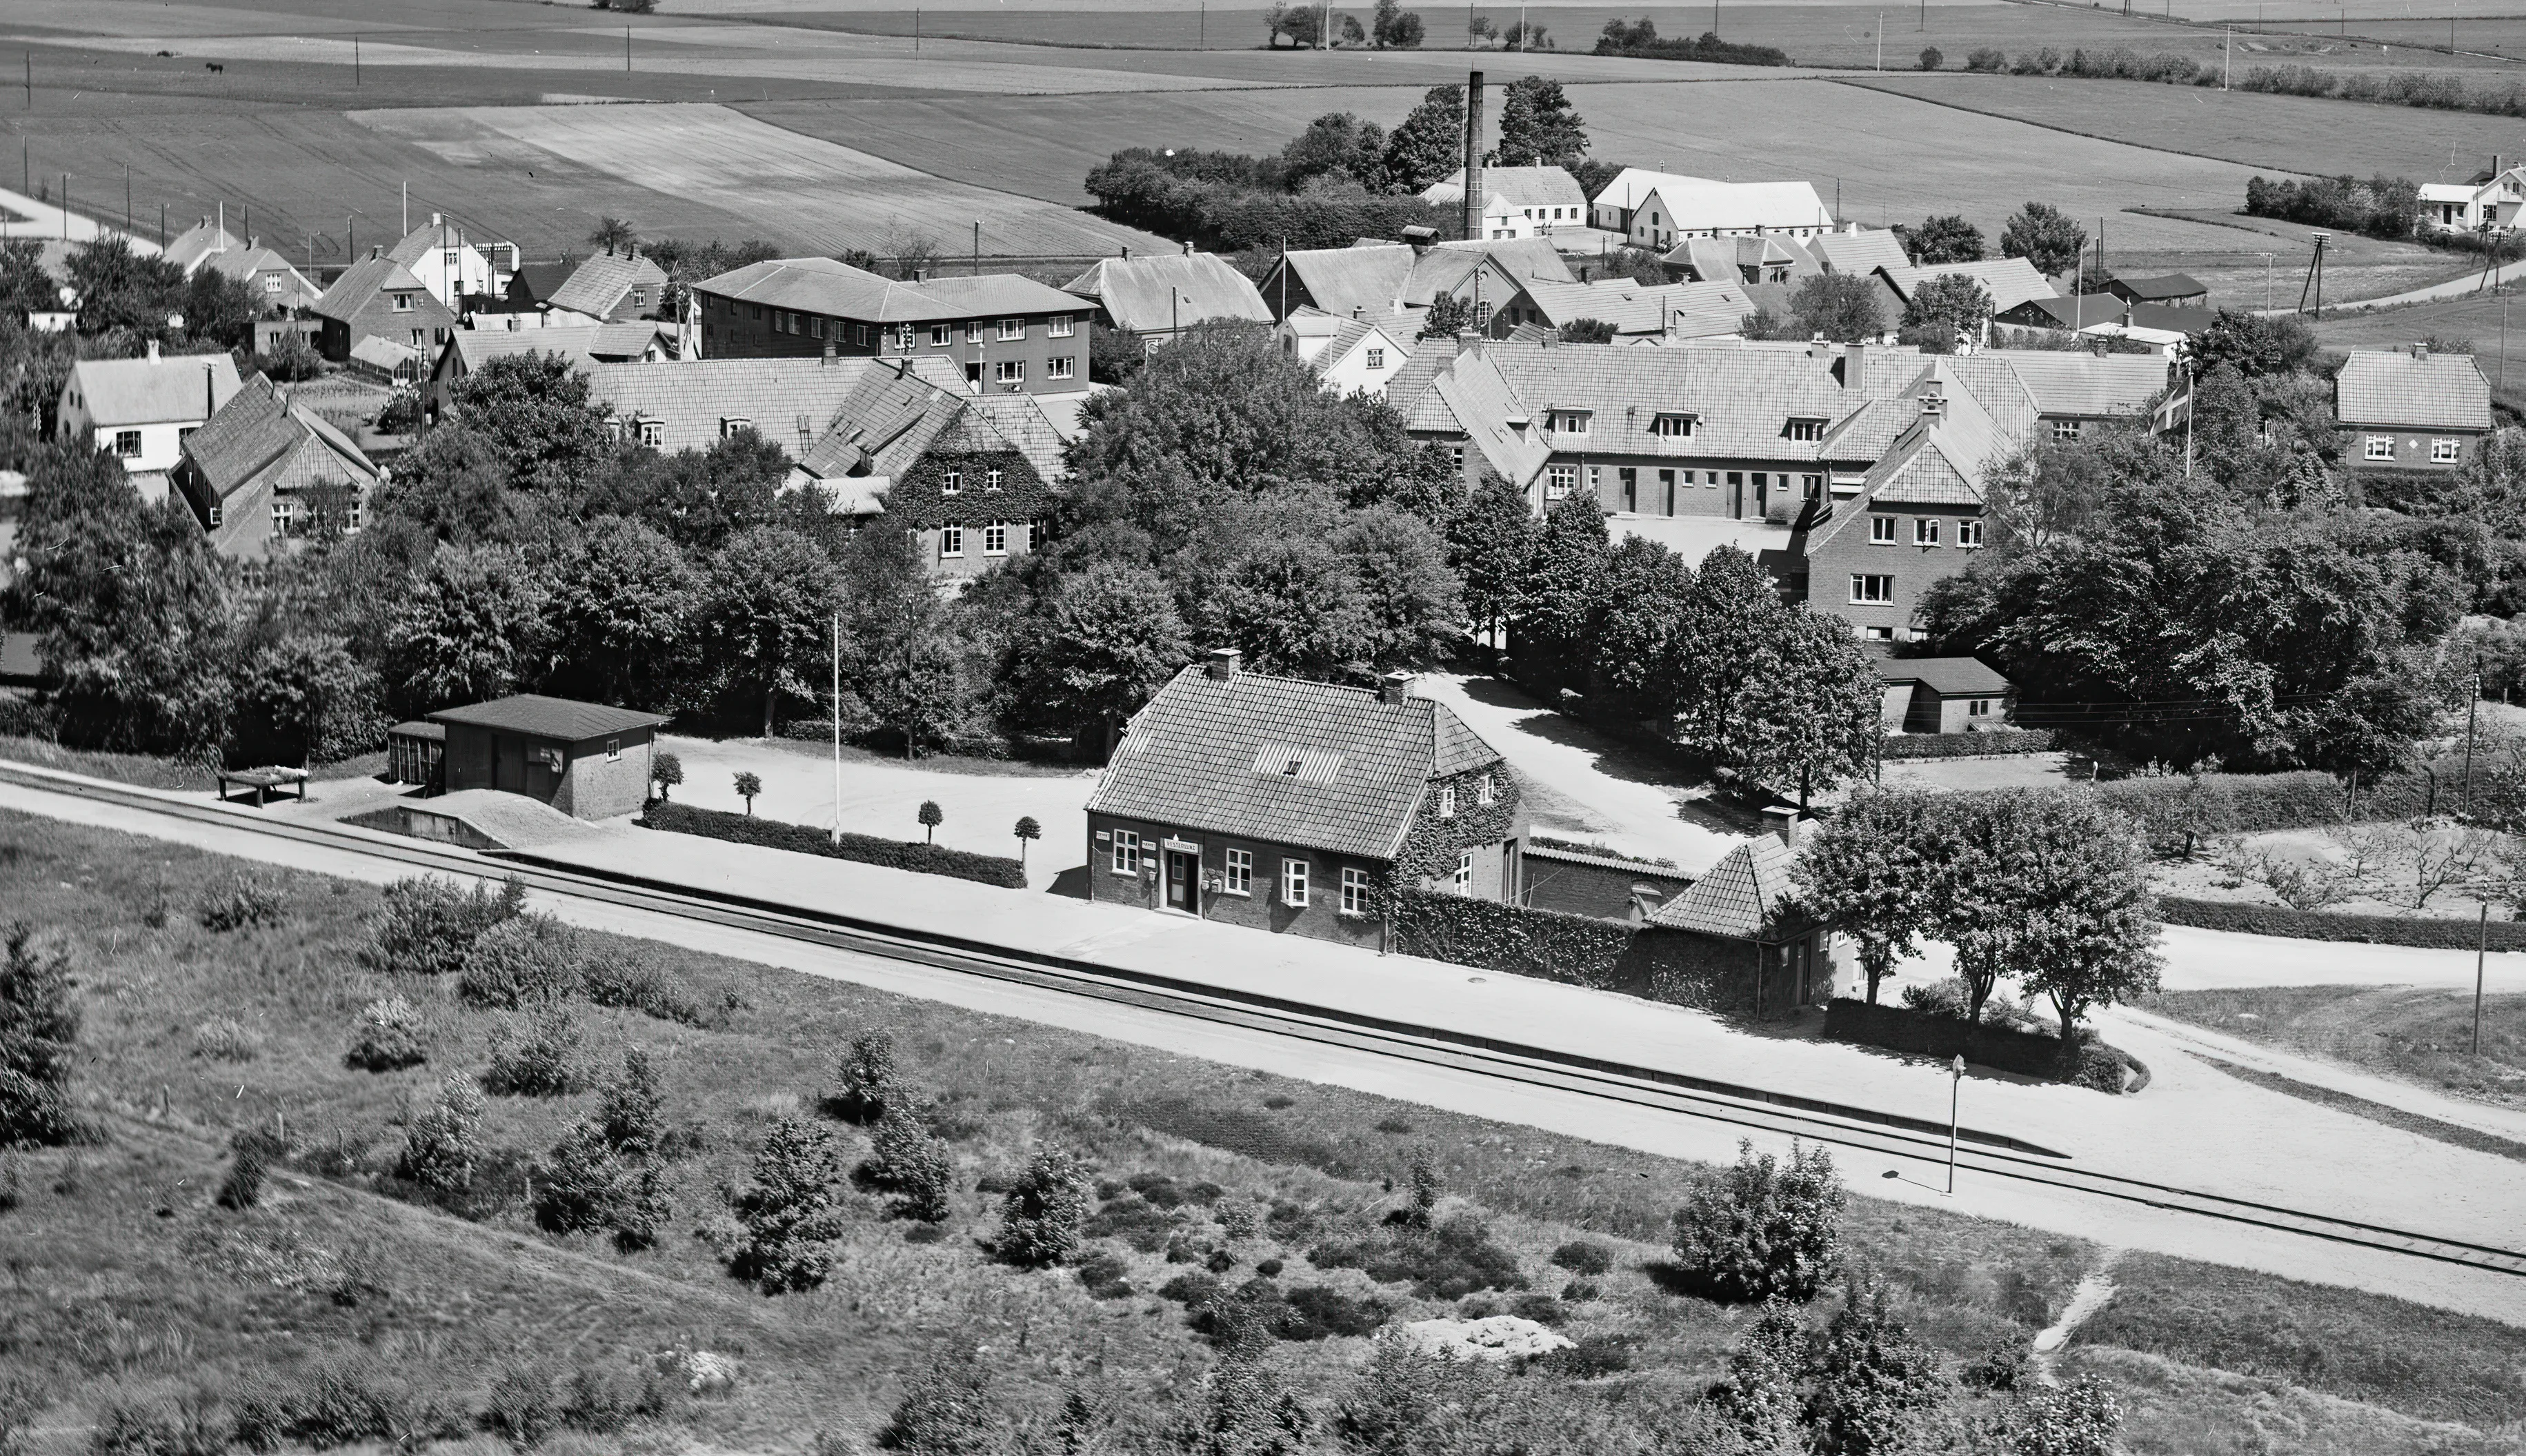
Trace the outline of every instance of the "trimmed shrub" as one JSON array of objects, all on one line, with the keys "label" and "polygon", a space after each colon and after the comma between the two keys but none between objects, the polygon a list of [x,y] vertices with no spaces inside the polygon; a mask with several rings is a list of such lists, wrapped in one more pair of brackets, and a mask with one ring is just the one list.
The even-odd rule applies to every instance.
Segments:
[{"label": "trimmed shrub", "polygon": [[1985,47],[1975,49],[1968,54],[1966,68],[1969,72],[1992,74],[1998,74],[2003,68],[2007,59],[2002,52],[1995,48]]},{"label": "trimmed shrub", "polygon": [[1611,985],[1615,967],[1632,941],[1632,928],[1617,922],[1521,907],[1443,892],[1405,888],[1394,895],[1393,922],[1397,948],[1406,953],[1502,973],[1595,986]]},{"label": "trimmed shrub", "polygon": [[908,842],[853,833],[841,834],[838,844],[826,830],[783,822],[662,802],[649,805],[640,823],[647,828],[958,879],[1014,889],[1026,889],[1025,869],[1017,859],[977,854],[920,842]]},{"label": "trimmed shrub", "polygon": [[236,874],[225,884],[207,891],[196,909],[196,920],[205,929],[218,932],[279,925],[285,918],[285,908],[279,890],[244,874]]},{"label": "trimmed shrub", "polygon": [[2484,926],[2472,920],[2370,915],[2298,910],[2286,907],[2162,895],[2156,901],[2158,918],[2166,924],[2271,936],[2461,950],[2474,949],[2480,939],[2493,951],[2526,950],[2526,921],[2493,921]]},{"label": "trimmed shrub", "polygon": [[446,975],[461,971],[477,938],[492,927],[524,913],[524,882],[511,876],[496,892],[479,883],[464,891],[448,879],[425,876],[392,882],[384,890],[384,908],[363,959],[373,969],[392,974]]},{"label": "trimmed shrub", "polygon": [[[2091,1029],[2080,1029],[2068,1046],[2056,1035],[1987,1021],[1978,1025],[1962,1021],[1961,997],[1933,991],[1912,1006],[1873,1005],[1848,997],[1838,997],[1828,1004],[1823,1035],[1832,1039],[1946,1059],[1961,1055],[1968,1063],[2081,1085],[2117,1095],[2126,1089],[2126,1071],[2144,1073],[2136,1059],[2098,1039]],[[1907,986],[1906,1002],[1915,999]]]},{"label": "trimmed shrub", "polygon": [[397,996],[372,1001],[361,1012],[354,1042],[345,1057],[346,1066],[375,1073],[389,1072],[420,1064],[427,1060],[426,1026],[421,1012],[407,999]]},{"label": "trimmed shrub", "polygon": [[1962,733],[1891,734],[1883,739],[1879,757],[1887,762],[2043,753],[2059,746],[2056,734],[2051,729],[2019,729]]},{"label": "trimmed shrub", "polygon": [[993,1251],[1002,1260],[1025,1268],[1059,1264],[1078,1251],[1088,1210],[1090,1184],[1083,1162],[1065,1150],[1048,1146],[1037,1153],[1007,1194],[1002,1210],[1002,1227],[992,1243]]},{"label": "trimmed shrub", "polygon": [[493,1031],[490,1063],[482,1078],[483,1088],[494,1095],[546,1097],[565,1095],[579,1088],[579,1079],[575,1064],[581,1036],[568,1009],[556,1006],[534,1015],[524,1037],[511,1041],[511,1028],[503,1026]]},{"label": "trimmed shrub", "polygon": [[580,940],[575,930],[548,914],[529,912],[495,925],[477,937],[464,959],[458,989],[467,1001],[481,1006],[512,1010],[530,1004],[551,1005],[578,990],[579,982]]},{"label": "trimmed shrub", "polygon": [[1787,1165],[1742,1141],[1735,1165],[1705,1174],[1685,1204],[1674,1213],[1674,1249],[1681,1274],[1714,1299],[1754,1304],[1773,1298],[1807,1301],[1841,1269],[1840,1222],[1848,1200],[1827,1149],[1794,1143]]}]

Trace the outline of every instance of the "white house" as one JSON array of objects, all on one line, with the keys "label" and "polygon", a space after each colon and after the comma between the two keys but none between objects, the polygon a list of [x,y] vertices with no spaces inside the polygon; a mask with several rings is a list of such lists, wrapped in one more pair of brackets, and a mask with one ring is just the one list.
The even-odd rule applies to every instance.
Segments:
[{"label": "white house", "polygon": [[508,277],[518,267],[514,244],[479,245],[468,241],[463,230],[433,212],[427,226],[415,228],[385,251],[383,255],[406,268],[439,303],[461,314],[460,300],[466,296],[497,295],[505,290]]},{"label": "white house", "polygon": [[[1486,239],[1525,238],[1550,235],[1557,228],[1575,230],[1588,225],[1588,202],[1575,176],[1560,166],[1484,168],[1482,175],[1484,196],[1480,236]],[[1421,195],[1424,201],[1442,207],[1461,208],[1464,195],[1464,174],[1461,169],[1447,178],[1429,186]]]},{"label": "white house", "polygon": [[166,498],[169,472],[181,460],[183,439],[206,423],[241,384],[232,359],[226,353],[163,358],[153,342],[145,359],[88,360],[76,363],[57,408],[57,438],[85,441],[120,458],[143,497],[153,503]]},{"label": "white house", "polygon": [[1665,249],[1686,238],[1779,233],[1794,238],[1809,238],[1834,231],[1835,221],[1810,182],[1798,181],[1734,183],[1627,167],[1591,201],[1592,226],[1622,235],[1636,246]]},{"label": "white house", "polygon": [[1409,357],[1425,310],[1375,316],[1346,317],[1312,308],[1296,309],[1279,327],[1284,352],[1314,369],[1329,389],[1342,396],[1360,392],[1382,397],[1387,384]]},{"label": "white house", "polygon": [[2492,169],[2463,183],[2423,183],[2419,188],[2421,226],[2429,230],[2468,232],[2480,230],[2487,225],[2495,231],[2512,230],[2518,224],[2521,207],[2526,207],[2526,164],[2501,170],[2495,157]]}]

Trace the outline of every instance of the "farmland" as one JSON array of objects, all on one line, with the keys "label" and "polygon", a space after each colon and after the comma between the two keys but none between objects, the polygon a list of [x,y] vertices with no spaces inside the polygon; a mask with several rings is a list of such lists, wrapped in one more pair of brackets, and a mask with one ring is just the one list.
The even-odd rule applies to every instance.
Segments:
[{"label": "farmland", "polygon": [[[2356,347],[2396,347],[2434,338],[2446,349],[2468,345],[2494,385],[2494,400],[2511,409],[2526,409],[2526,309],[2512,310],[2513,293],[2487,293],[2377,312],[2334,315],[2315,325],[2318,339],[2329,349],[2345,350]],[[2517,386],[2507,384],[2506,362],[2513,357],[2520,367]]]}]

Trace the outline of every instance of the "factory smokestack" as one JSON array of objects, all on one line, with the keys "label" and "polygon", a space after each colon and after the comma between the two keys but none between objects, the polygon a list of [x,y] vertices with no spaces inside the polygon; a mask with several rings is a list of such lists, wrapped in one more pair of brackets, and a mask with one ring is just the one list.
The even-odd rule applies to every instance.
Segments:
[{"label": "factory smokestack", "polygon": [[1484,193],[1481,168],[1484,97],[1484,73],[1472,71],[1467,87],[1464,156],[1463,235],[1469,239],[1481,238],[1484,210]]}]

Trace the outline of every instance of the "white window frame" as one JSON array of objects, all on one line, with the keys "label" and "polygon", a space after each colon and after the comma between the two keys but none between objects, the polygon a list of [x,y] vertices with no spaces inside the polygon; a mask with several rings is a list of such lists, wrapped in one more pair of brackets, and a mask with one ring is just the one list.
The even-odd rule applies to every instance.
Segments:
[{"label": "white window frame", "polygon": [[948,525],[940,527],[939,539],[939,555],[943,558],[961,558],[964,554],[962,525]]},{"label": "white window frame", "polygon": [[1473,894],[1472,883],[1475,854],[1471,848],[1460,849],[1457,868],[1453,877],[1453,891],[1461,896],[1469,897]]},{"label": "white window frame", "polygon": [[917,335],[915,325],[905,324],[898,326],[896,332],[897,348],[899,353],[911,353],[917,348]]},{"label": "white window frame", "polygon": [[1004,318],[997,321],[995,332],[996,339],[1000,341],[1010,341],[1023,340],[1027,335],[1027,324],[1023,318]]},{"label": "white window frame", "polygon": [[208,509],[208,525],[213,527],[222,527],[224,520],[224,505],[215,502]]},{"label": "white window frame", "polygon": [[621,740],[617,738],[609,738],[606,742],[605,757],[608,762],[619,761],[621,756]]},{"label": "white window frame", "polygon": [[1476,781],[1476,803],[1482,806],[1490,806],[1496,802],[1496,791],[1494,776],[1490,774],[1484,774]]},{"label": "white window frame", "polygon": [[398,292],[391,295],[391,311],[399,313],[411,312],[413,308],[413,296],[407,292]]},{"label": "white window frame", "polygon": [[1552,465],[1547,468],[1545,496],[1547,500],[1559,500],[1567,497],[1578,484],[1578,471],[1576,465]]},{"label": "white window frame", "polygon": [[1346,917],[1364,917],[1370,914],[1371,883],[1368,871],[1355,867],[1345,867],[1340,871],[1339,913]]},{"label": "white window frame", "polygon": [[1005,469],[998,467],[986,467],[985,473],[985,493],[997,493],[1004,489],[1005,477]]},{"label": "white window frame", "polygon": [[1026,377],[1024,360],[995,360],[994,382],[1001,384],[1024,384]]},{"label": "white window frame", "polygon": [[1934,518],[1915,518],[1915,539],[1913,544],[1917,547],[1936,547],[1941,545],[1941,530],[1939,519]]},{"label": "white window frame", "polygon": [[1983,697],[1966,700],[1966,711],[1969,718],[1991,716],[1991,699]]},{"label": "white window frame", "polygon": [[2430,449],[2430,459],[2433,464],[2453,464],[2458,462],[2460,454],[2459,442],[2452,439],[2433,439]]},{"label": "white window frame", "polygon": [[1047,332],[1049,337],[1070,337],[1074,335],[1075,322],[1071,315],[1050,316],[1047,320]]},{"label": "white window frame", "polygon": [[1785,437],[1793,442],[1820,442],[1824,431],[1824,422],[1812,419],[1793,418],[1787,421],[1785,427]]},{"label": "white window frame", "polygon": [[1897,518],[1890,515],[1873,515],[1869,518],[1870,527],[1870,544],[1892,545],[1896,543]]},{"label": "white window frame", "polygon": [[1849,574],[1849,603],[1854,605],[1893,606],[1894,577],[1885,574]]},{"label": "white window frame", "polygon": [[943,347],[950,346],[952,342],[952,326],[945,324],[934,324],[929,330],[931,347]]},{"label": "white window frame", "polygon": [[1656,417],[1652,423],[1652,433],[1660,438],[1673,439],[1687,439],[1692,437],[1695,431],[1696,417],[1680,413],[1665,413]]},{"label": "white window frame", "polygon": [[753,429],[753,423],[749,417],[723,417],[721,421],[720,437],[724,439],[733,437],[737,432]]},{"label": "white window frame", "polygon": [[942,495],[949,496],[960,495],[962,490],[963,472],[961,467],[951,466],[945,468],[940,488]]},{"label": "white window frame", "polygon": [[2364,446],[2364,458],[2372,461],[2393,459],[2394,441],[2392,436],[2371,434],[2365,437]]},{"label": "white window frame", "polygon": [[127,460],[139,458],[144,452],[143,431],[137,428],[115,430],[113,447],[116,458]]},{"label": "white window frame", "polygon": [[2050,438],[2056,442],[2073,442],[2081,437],[2083,421],[2074,420],[2052,420],[2049,425]]},{"label": "white window frame", "polygon": [[984,526],[984,555],[988,556],[1003,556],[1007,554],[1006,547],[1007,526],[1003,523],[991,523]]},{"label": "white window frame", "polygon": [[1984,523],[1977,519],[1966,519],[1956,522],[1956,545],[1962,549],[1980,549],[1984,543]]},{"label": "white window frame", "polygon": [[1385,351],[1383,347],[1372,346],[1365,351],[1365,367],[1371,370],[1381,370],[1385,368]]},{"label": "white window frame", "polygon": [[1237,848],[1226,848],[1223,855],[1222,892],[1250,898],[1253,874],[1253,856],[1250,851]]},{"label": "white window frame", "polygon": [[1310,904],[1309,862],[1303,859],[1286,858],[1282,861],[1281,891],[1283,903],[1291,908],[1305,908]]},{"label": "white window frame", "polygon": [[1075,356],[1051,356],[1046,359],[1046,377],[1053,379],[1068,379],[1076,377]]},{"label": "white window frame", "polygon": [[1111,873],[1122,875],[1137,875],[1139,871],[1140,839],[1136,831],[1119,829],[1113,832],[1110,863]]},{"label": "white window frame", "polygon": [[985,326],[982,320],[968,321],[964,326],[965,342],[969,344],[979,344],[984,342]]},{"label": "white window frame", "polygon": [[654,449],[664,447],[664,422],[655,420],[638,421],[639,439],[642,445]]},{"label": "white window frame", "polygon": [[1566,410],[1553,410],[1548,416],[1548,427],[1556,434],[1583,436],[1591,435],[1592,413],[1588,411]]},{"label": "white window frame", "polygon": [[1439,791],[1437,802],[1437,816],[1441,820],[1453,820],[1456,816],[1456,791],[1452,785],[1444,785]]},{"label": "white window frame", "polygon": [[276,538],[285,538],[290,535],[295,517],[295,507],[293,502],[284,498],[276,498],[270,506],[270,534]]}]

